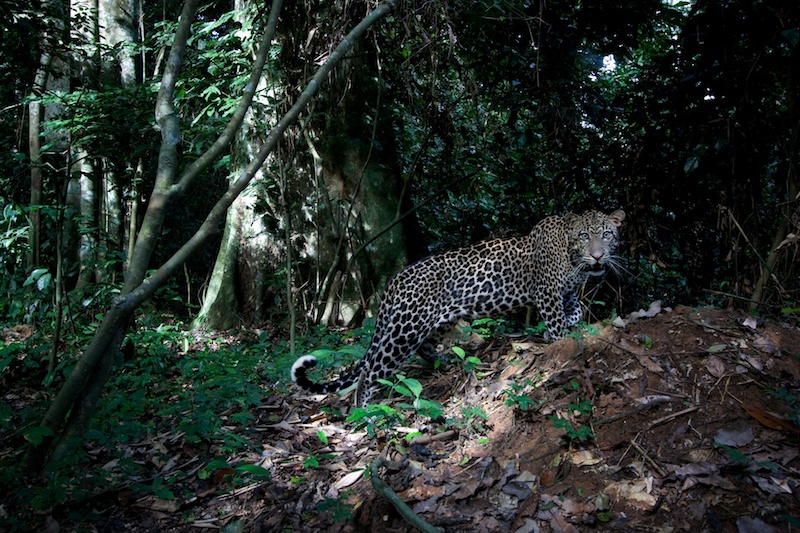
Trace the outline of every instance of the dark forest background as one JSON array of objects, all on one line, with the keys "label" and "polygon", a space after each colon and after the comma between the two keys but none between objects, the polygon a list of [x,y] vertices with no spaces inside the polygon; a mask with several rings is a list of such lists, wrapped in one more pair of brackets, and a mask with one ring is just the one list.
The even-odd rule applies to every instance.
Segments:
[{"label": "dark forest background", "polygon": [[[247,186],[189,256],[182,251],[226,190],[243,173],[342,38],[378,4],[370,2],[284,2],[273,35],[267,19],[277,7],[249,0],[199,1],[194,10],[177,1],[6,0],[0,4],[0,201],[0,318],[7,340],[0,357],[0,379],[7,390],[23,384],[37,394],[20,408],[6,395],[0,418],[9,449],[27,448],[25,470],[39,473],[43,465],[80,464],[73,445],[90,434],[105,443],[115,430],[95,420],[98,408],[119,416],[108,392],[134,386],[117,380],[165,366],[161,359],[202,332],[247,331],[270,370],[265,378],[279,391],[294,353],[343,328],[368,327],[382,289],[394,271],[423,256],[495,236],[526,233],[542,217],[574,211],[623,209],[627,214],[620,251],[626,268],[591,295],[593,317],[629,312],[660,298],[666,305],[718,305],[791,318],[800,310],[796,252],[800,95],[800,8],[794,0],[462,1],[396,2],[325,75],[317,97],[298,114]],[[100,350],[101,374],[86,378],[58,418],[51,408],[99,330],[109,343]],[[182,11],[191,21],[168,113],[158,110]],[[221,137],[239,105],[265,34],[271,35],[256,88],[234,131]],[[145,280],[158,278],[149,297],[124,311],[107,334],[108,312]],[[179,260],[162,280],[158,269],[175,256]],[[165,197],[169,200],[156,225],[148,225]],[[208,400],[208,425],[219,406]],[[264,382],[264,374],[241,378]]]}]

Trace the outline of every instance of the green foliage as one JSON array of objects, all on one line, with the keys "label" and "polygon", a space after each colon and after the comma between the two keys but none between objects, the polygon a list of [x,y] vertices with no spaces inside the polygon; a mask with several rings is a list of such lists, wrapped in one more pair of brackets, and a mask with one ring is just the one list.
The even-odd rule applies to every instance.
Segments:
[{"label": "green foliage", "polygon": [[580,341],[584,335],[596,336],[600,334],[600,329],[596,326],[589,324],[584,321],[582,321],[572,327],[573,329],[567,333],[567,337]]},{"label": "green foliage", "polygon": [[525,391],[530,388],[536,388],[539,384],[527,377],[523,383],[510,382],[508,388],[502,391],[507,396],[504,401],[505,405],[515,407],[523,411],[534,410],[538,408],[540,404],[532,400],[529,395]]},{"label": "green foliage", "polygon": [[44,320],[48,315],[52,293],[53,277],[47,268],[37,268],[28,273],[25,269],[25,257],[27,252],[30,227],[30,213],[34,210],[51,213],[37,206],[29,210],[9,203],[4,205],[0,217],[0,316],[12,324],[19,322],[36,322]]},{"label": "green foliage", "polygon": [[370,437],[374,437],[378,431],[385,431],[394,429],[397,426],[402,426],[405,422],[405,418],[402,412],[390,406],[383,404],[369,404],[365,406],[353,408],[346,419],[347,423],[353,424],[354,430],[358,430],[365,429]]},{"label": "green foliage", "polygon": [[[188,497],[185,485],[186,473],[178,470],[152,475],[153,465],[164,465],[176,456],[173,446],[208,449],[218,456],[229,457],[253,449],[249,428],[258,414],[257,407],[263,404],[262,371],[265,351],[259,342],[221,346],[201,345],[178,324],[157,323],[148,328],[148,320],[155,322],[157,317],[151,316],[139,322],[144,325],[127,339],[133,346],[131,357],[118,368],[100,400],[91,428],[85,435],[87,447],[79,447],[52,468],[39,484],[19,486],[24,478],[7,459],[0,462],[0,483],[15,496],[10,500],[23,514],[65,503],[77,505],[101,491],[107,491],[133,480],[131,488],[136,494],[150,494],[167,499]],[[30,403],[22,409],[12,409],[10,405],[0,401],[0,435],[7,447],[14,442],[17,450],[52,434],[51,430],[39,426],[47,402]],[[18,378],[32,374],[41,376],[42,358],[32,357],[30,348],[21,343],[13,343],[0,348],[0,376],[4,379],[11,370]],[[269,471],[257,465],[211,461],[200,473],[201,478],[219,473],[233,488],[251,481],[270,481]],[[60,372],[68,372],[75,359],[64,356]],[[91,332],[87,329],[79,340],[69,339],[70,343],[83,343]],[[85,449],[96,450],[100,457],[86,456]],[[140,442],[150,442],[149,446],[139,447]],[[0,528],[9,523],[0,521]]]},{"label": "green foliage", "polygon": [[[328,453],[321,453],[323,454],[312,453],[305,459],[303,464],[306,469],[319,468],[320,462],[334,458],[336,454]],[[316,434],[321,443],[326,446],[328,445],[328,439],[326,434],[321,430]]]},{"label": "green foliage", "polygon": [[[594,435],[590,426],[586,424],[575,423],[564,417],[556,415],[547,415],[552,422],[553,428],[565,430],[565,439],[567,443],[580,443],[589,441],[594,439]],[[582,400],[578,397],[578,401],[567,404],[572,416],[576,418],[590,415],[593,410],[593,404],[588,400]],[[581,385],[576,381],[572,381],[563,387],[568,392],[577,392]]]},{"label": "green foliage", "polygon": [[453,346],[451,349],[457,357],[456,361],[462,362],[463,367],[466,372],[473,372],[477,366],[481,364],[480,358],[473,356],[467,356],[465,351],[461,348],[457,346]]},{"label": "green foliage", "polygon": [[642,335],[638,337],[637,338],[637,339],[645,350],[650,350],[653,346],[653,342],[652,338],[647,335]]},{"label": "green foliage", "polygon": [[501,317],[488,317],[477,319],[471,322],[471,331],[484,338],[489,337],[497,337],[502,336],[509,332],[510,329],[507,324],[508,324],[507,320]]},{"label": "green foliage", "polygon": [[461,412],[463,417],[463,421],[454,421],[448,420],[449,423],[454,424],[462,429],[462,430],[482,432],[485,430],[483,423],[488,420],[488,416],[482,408],[475,406],[469,406],[465,407],[462,407]]},{"label": "green foliage", "polygon": [[336,499],[327,497],[318,505],[317,510],[320,512],[330,511],[334,522],[340,522],[351,518],[354,506],[344,501],[353,491],[344,491]]},{"label": "green foliage", "polygon": [[404,403],[399,403],[398,406],[405,409],[414,409],[421,415],[434,420],[441,418],[444,412],[443,406],[437,402],[425,399],[421,397],[422,389],[422,384],[417,380],[399,374],[395,376],[396,381],[392,382],[385,380],[376,380],[389,387],[396,392],[412,400],[412,404]]},{"label": "green foliage", "polygon": [[416,412],[417,414],[433,420],[440,420],[444,413],[444,407],[439,403],[422,397],[422,385],[418,380],[400,375],[396,375],[394,382],[386,380],[377,380],[382,384],[390,388],[395,392],[411,400],[411,403],[401,402],[397,404],[397,408],[384,404],[369,404],[363,407],[357,407],[351,410],[346,422],[352,424],[355,430],[365,429],[372,438],[379,431],[386,431],[392,434],[396,427],[405,425],[406,415],[403,410]]},{"label": "green foliage", "polygon": [[561,429],[565,431],[565,438],[567,442],[572,443],[586,442],[594,439],[594,435],[590,427],[583,424],[575,425],[564,417],[549,415],[548,417],[553,423],[553,427],[557,429]]}]

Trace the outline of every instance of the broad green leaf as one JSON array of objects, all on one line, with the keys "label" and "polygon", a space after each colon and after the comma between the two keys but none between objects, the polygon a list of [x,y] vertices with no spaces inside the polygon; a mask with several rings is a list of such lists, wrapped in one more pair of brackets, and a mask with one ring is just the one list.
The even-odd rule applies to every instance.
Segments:
[{"label": "broad green leaf", "polygon": [[239,466],[235,469],[237,473],[247,473],[258,477],[269,478],[271,477],[271,472],[267,469],[261,466],[253,464],[245,464]]},{"label": "broad green leaf", "polygon": [[414,397],[411,391],[406,387],[402,385],[397,385],[393,388],[400,394],[407,397],[412,398]]},{"label": "broad green leaf", "polygon": [[413,378],[407,378],[399,375],[399,378],[403,384],[407,386],[410,390],[414,398],[415,397],[419,397],[422,392],[422,387],[421,383],[417,380]]},{"label": "broad green leaf", "polygon": [[26,430],[23,434],[25,439],[35,446],[40,445],[45,437],[53,436],[55,434],[51,428],[43,426],[37,426]]}]

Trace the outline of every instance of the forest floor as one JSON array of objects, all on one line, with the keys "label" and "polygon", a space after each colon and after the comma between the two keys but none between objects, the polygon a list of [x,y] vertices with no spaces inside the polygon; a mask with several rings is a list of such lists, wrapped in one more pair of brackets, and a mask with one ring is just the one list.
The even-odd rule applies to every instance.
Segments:
[{"label": "forest floor", "polygon": [[384,533],[416,531],[363,473],[380,456],[407,462],[399,468],[378,470],[379,477],[424,521],[446,532],[629,531],[786,531],[800,528],[800,395],[800,329],[771,319],[760,322],[737,311],[684,308],[660,310],[654,306],[640,318],[634,316],[552,344],[521,338],[478,342],[467,352],[481,360],[472,372],[453,364],[434,370],[419,364],[405,369],[424,385],[423,396],[440,403],[446,412],[435,422],[394,398],[385,402],[388,423],[394,411],[403,414],[404,420],[384,425],[378,416],[359,428],[344,420],[351,398],[268,395],[255,428],[263,450],[238,459],[270,469],[272,479],[234,487],[224,470],[207,479],[190,478],[196,498],[180,502],[156,497],[134,498],[125,490],[95,501],[96,531],[380,531]]}]

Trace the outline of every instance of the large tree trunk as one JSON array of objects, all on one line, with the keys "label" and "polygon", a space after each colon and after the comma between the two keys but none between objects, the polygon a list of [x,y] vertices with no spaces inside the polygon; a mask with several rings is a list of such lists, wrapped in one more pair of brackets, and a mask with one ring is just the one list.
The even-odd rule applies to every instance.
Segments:
[{"label": "large tree trunk", "polygon": [[[378,309],[377,295],[386,285],[390,277],[408,263],[403,225],[396,223],[400,202],[400,182],[393,153],[387,148],[393,144],[390,139],[377,140],[366,137],[341,137],[337,143],[328,143],[322,151],[326,156],[325,172],[326,201],[330,203],[329,209],[321,209],[330,216],[321,219],[319,225],[321,235],[318,260],[327,270],[327,277],[319,288],[322,303],[320,321],[325,324],[338,323],[348,324]],[[355,255],[364,242],[391,225],[391,227],[359,254]],[[374,142],[386,147],[380,152],[374,149]],[[342,123],[342,132],[347,130]]]},{"label": "large tree trunk", "polygon": [[[278,207],[270,190],[274,190],[277,184],[274,178],[258,171],[251,182],[234,201],[226,217],[223,237],[200,312],[192,327],[222,330],[246,324],[259,324],[264,318],[264,302],[269,299],[267,294],[274,291],[274,285],[266,282],[269,273],[277,272],[282,252],[281,245],[276,243],[276,231],[279,223]],[[245,169],[264,140],[263,125],[277,122],[280,110],[269,102],[286,98],[285,82],[269,71],[260,79],[254,101],[260,109],[270,110],[268,114],[256,115],[252,108],[246,115],[237,139],[232,147],[231,161],[235,176]],[[236,0],[235,9],[240,18],[251,17],[256,5],[248,0]],[[266,167],[273,167],[275,159],[270,154]]]},{"label": "large tree trunk", "polygon": [[[294,155],[272,160],[270,173],[259,177],[235,204],[235,212],[228,215],[225,236],[197,324],[220,330],[239,323],[257,324],[269,319],[271,312],[290,313],[298,305],[312,321],[350,324],[378,306],[375,294],[384,287],[389,277],[408,262],[402,224],[395,224],[400,202],[400,179],[389,112],[381,107],[381,80],[374,49],[363,43],[358,54],[342,63],[331,80],[332,90],[317,103],[314,114],[292,140]],[[283,37],[284,43],[305,43],[303,50],[284,50],[284,57],[295,58],[324,55],[329,44],[321,39],[309,39],[309,35],[326,36],[332,33],[319,30],[319,20],[310,20],[289,29]],[[261,129],[252,127],[235,147],[239,157],[251,151]],[[367,240],[390,225],[394,226],[356,258],[353,254]],[[272,100],[282,93],[275,87],[295,85],[297,81],[269,80]],[[273,121],[269,116],[253,117],[253,125]],[[271,303],[280,301],[276,286],[282,287],[283,301],[278,309]],[[298,265],[287,261],[287,254],[298,258]],[[289,277],[278,277],[278,271],[288,269]],[[285,71],[301,71],[301,64]],[[286,180],[275,179],[275,175],[284,173]]]}]

